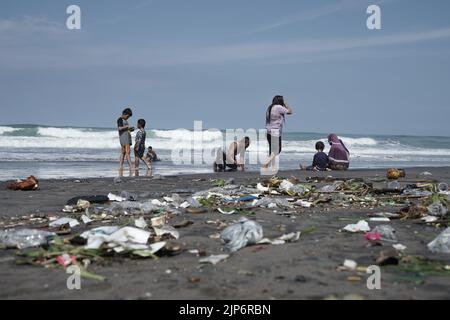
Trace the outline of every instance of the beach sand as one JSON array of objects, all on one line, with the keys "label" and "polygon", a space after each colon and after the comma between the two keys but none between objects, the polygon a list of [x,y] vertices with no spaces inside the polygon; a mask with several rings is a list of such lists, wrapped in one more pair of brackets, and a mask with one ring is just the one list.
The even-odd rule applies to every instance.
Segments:
[{"label": "beach sand", "polygon": [[[336,208],[325,205],[319,208],[297,208],[296,213],[289,216],[280,214],[284,210],[257,209],[251,219],[257,220],[263,227],[265,237],[276,237],[285,233],[316,227],[315,231],[301,236],[298,242],[281,245],[259,245],[245,247],[218,264],[199,267],[199,257],[186,251],[192,249],[204,250],[209,254],[223,254],[220,240],[208,237],[220,231],[216,225],[205,223],[209,220],[221,220],[228,222],[239,219],[238,215],[223,215],[217,212],[201,214],[185,214],[170,219],[170,225],[186,219],[193,221],[192,225],[179,229],[180,237],[179,241],[187,250],[175,256],[164,256],[157,260],[149,259],[109,259],[104,263],[91,265],[89,271],[105,276],[107,280],[103,282],[82,278],[82,290],[68,290],[66,286],[67,274],[61,269],[48,269],[32,266],[17,266],[14,261],[14,250],[0,250],[0,299],[323,299],[332,295],[338,298],[353,294],[365,299],[450,299],[450,276],[426,276],[420,284],[397,266],[385,266],[381,268],[381,290],[368,290],[366,284],[368,274],[336,270],[347,258],[363,266],[373,265],[380,251],[385,250],[387,246],[367,247],[364,235],[339,232],[345,225],[366,219],[369,212],[395,212],[400,208]],[[212,188],[211,179],[224,178],[235,178],[235,183],[245,185],[267,179],[254,172],[186,175],[161,179],[139,178],[124,178],[122,183],[115,184],[112,179],[42,180],[38,191],[25,192],[5,190],[6,183],[0,183],[1,223],[11,223],[10,218],[33,214],[67,216],[61,210],[70,198],[81,195],[119,193],[124,190],[143,195],[150,199],[171,195],[175,189],[189,189],[193,192]],[[417,223],[413,220],[393,220],[389,223],[396,229],[399,242],[407,247],[405,254],[418,255],[450,263],[450,255],[430,253],[426,246],[444,229]],[[279,172],[278,176],[287,178],[294,176],[304,181],[306,176],[323,176],[364,178],[385,177],[385,170],[352,170],[347,172],[317,173],[294,171]],[[450,179],[450,167],[406,169],[407,179],[414,180],[419,172],[430,171],[434,179],[448,183]],[[361,281],[348,281],[348,276],[359,276]],[[368,222],[372,226],[385,223]]]}]

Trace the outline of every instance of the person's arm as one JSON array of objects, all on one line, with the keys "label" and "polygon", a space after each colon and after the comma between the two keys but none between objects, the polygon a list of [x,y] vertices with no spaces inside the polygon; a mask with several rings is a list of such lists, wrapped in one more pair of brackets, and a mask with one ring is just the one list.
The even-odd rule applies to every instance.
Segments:
[{"label": "person's arm", "polygon": [[241,146],[241,150],[238,150],[239,154],[239,157],[238,166],[243,170],[241,171],[245,171],[245,151],[246,151],[245,147]]},{"label": "person's arm", "polygon": [[237,144],[236,142],[232,142],[229,147],[227,151],[227,153],[226,160],[227,164],[234,164],[236,163],[235,156],[234,158],[235,151],[237,147],[236,144]]},{"label": "person's arm", "polygon": [[123,119],[121,118],[120,117],[117,123],[118,123],[118,130],[123,131],[121,130],[125,130],[129,128],[129,125],[123,125]]},{"label": "person's arm", "polygon": [[287,110],[288,110],[287,113],[288,115],[292,115],[293,113],[293,111],[291,107],[285,102],[285,105],[284,105]]}]

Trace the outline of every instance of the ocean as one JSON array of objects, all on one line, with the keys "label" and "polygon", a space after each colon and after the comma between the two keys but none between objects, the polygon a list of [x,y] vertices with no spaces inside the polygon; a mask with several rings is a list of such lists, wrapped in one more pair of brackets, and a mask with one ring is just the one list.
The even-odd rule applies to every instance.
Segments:
[{"label": "ocean", "polygon": [[[63,127],[52,127],[36,125],[2,125],[0,129],[0,180],[6,180],[26,177],[32,174],[39,178],[71,178],[110,177],[117,176],[119,149],[118,133],[116,129]],[[339,134],[351,153],[351,168],[417,167],[444,166],[450,165],[450,137],[374,135]],[[162,161],[155,163],[153,174],[170,175],[211,172],[215,149],[222,146],[225,135],[224,131],[204,131],[200,133],[182,129],[174,130],[152,129],[147,131],[147,146],[152,146]],[[309,165],[315,152],[314,145],[319,140],[326,142],[327,134],[315,133],[285,132],[283,143],[283,150],[280,162],[281,169],[296,169],[300,164]],[[254,135],[250,135],[253,142],[248,150],[249,170],[259,170],[259,164],[267,154],[268,148],[263,132],[255,130]],[[259,143],[255,142],[259,136]]]}]

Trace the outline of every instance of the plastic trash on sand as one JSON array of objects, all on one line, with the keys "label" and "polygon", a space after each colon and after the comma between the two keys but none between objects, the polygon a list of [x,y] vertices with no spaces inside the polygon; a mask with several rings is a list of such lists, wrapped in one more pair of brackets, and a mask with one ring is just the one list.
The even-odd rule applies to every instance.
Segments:
[{"label": "plastic trash on sand", "polygon": [[122,191],[120,195],[120,197],[125,199],[127,201],[137,201],[138,197],[136,194],[126,191]]},{"label": "plastic trash on sand", "polygon": [[279,245],[284,244],[288,242],[295,242],[299,240],[301,233],[300,231],[296,231],[298,232],[294,232],[287,234],[285,234],[275,239],[271,239],[265,238],[257,242],[257,244],[266,244]]},{"label": "plastic trash on sand", "polygon": [[154,230],[157,236],[161,236],[168,235],[175,239],[179,239],[179,232],[173,227],[169,225],[164,225],[164,226],[156,228],[155,226]]},{"label": "plastic trash on sand", "polygon": [[220,236],[226,250],[230,252],[234,252],[248,245],[255,244],[263,238],[263,231],[262,226],[258,223],[254,221],[250,220],[246,218],[241,218],[238,223],[232,225],[223,230]]},{"label": "plastic trash on sand", "polygon": [[311,207],[313,203],[311,202],[299,199],[295,203],[295,205],[304,207],[305,208],[309,208]]},{"label": "plastic trash on sand", "polygon": [[395,249],[398,251],[402,252],[406,250],[407,247],[405,245],[401,244],[394,244],[393,247]]},{"label": "plastic trash on sand", "polygon": [[109,200],[112,201],[121,202],[126,201],[126,198],[125,198],[121,196],[116,195],[112,193],[109,193],[108,196]]},{"label": "plastic trash on sand", "polygon": [[449,191],[449,187],[447,183],[441,182],[443,183],[439,183],[437,187],[438,191],[442,193],[447,192]]},{"label": "plastic trash on sand", "polygon": [[256,188],[261,192],[267,192],[269,191],[269,187],[265,187],[260,183],[258,183]]},{"label": "plastic trash on sand", "polygon": [[272,207],[288,208],[292,208],[293,206],[286,200],[288,199],[280,198],[274,198],[266,197],[259,200],[254,200],[251,205],[252,206],[265,207],[274,208]]},{"label": "plastic trash on sand", "polygon": [[427,207],[428,211],[429,214],[433,216],[443,216],[447,215],[448,211],[446,207],[440,202],[435,202],[433,203]]},{"label": "plastic trash on sand", "polygon": [[366,232],[370,231],[370,229],[369,225],[365,220],[361,220],[356,224],[350,224],[344,227],[343,230],[346,231],[354,233],[361,232]]},{"label": "plastic trash on sand", "polygon": [[450,253],[450,227],[446,229],[431,242],[427,245],[428,249],[433,252],[436,253]]},{"label": "plastic trash on sand", "polygon": [[325,192],[323,193],[329,192],[333,192],[338,190],[344,183],[343,181],[336,181],[331,185],[326,185],[319,189],[318,191],[321,192]]},{"label": "plastic trash on sand", "polygon": [[72,228],[79,225],[79,224],[78,220],[70,218],[64,217],[59,219],[58,219],[49,223],[49,227],[57,227],[68,224]]},{"label": "plastic trash on sand", "polygon": [[138,218],[140,219],[135,219],[134,222],[134,224],[137,228],[144,229],[148,226],[147,223],[143,217]]},{"label": "plastic trash on sand", "polygon": [[8,230],[0,230],[0,245],[1,245],[7,248],[13,248],[22,249],[44,245],[48,244],[48,243],[55,234],[50,232],[34,229],[18,229],[20,230],[12,229]]},{"label": "plastic trash on sand", "polygon": [[383,241],[392,242],[396,242],[398,241],[395,233],[396,232],[394,228],[392,226],[388,225],[379,225],[372,229],[371,233],[376,233],[380,234],[382,242]]},{"label": "plastic trash on sand", "polygon": [[151,235],[151,232],[132,227],[124,227],[119,229],[119,227],[111,226],[113,227],[103,227],[97,228],[84,232],[80,236],[88,240],[87,241],[86,249],[99,249],[105,243],[109,248],[113,248],[117,253],[125,250],[145,250],[150,248],[147,244],[148,240]]},{"label": "plastic trash on sand", "polygon": [[228,258],[230,256],[227,254],[222,254],[218,255],[213,255],[203,258],[202,258],[198,261],[201,263],[209,263],[215,265],[224,260]]},{"label": "plastic trash on sand", "polygon": [[414,189],[406,189],[403,191],[403,195],[409,196],[424,197],[432,196],[432,192],[426,190]]},{"label": "plastic trash on sand", "polygon": [[287,180],[283,180],[280,184],[279,189],[286,191],[287,191],[291,190],[294,185],[294,184]]},{"label": "plastic trash on sand", "polygon": [[124,211],[136,212],[139,213],[146,214],[150,213],[155,210],[159,208],[151,202],[139,203],[140,202],[128,201],[124,201],[122,202],[116,202],[111,205],[109,209],[110,213],[117,213],[115,212],[121,213]]},{"label": "plastic trash on sand", "polygon": [[353,260],[346,259],[343,263],[343,268],[346,270],[348,270],[352,271],[356,270],[358,266],[357,262],[356,262]]}]

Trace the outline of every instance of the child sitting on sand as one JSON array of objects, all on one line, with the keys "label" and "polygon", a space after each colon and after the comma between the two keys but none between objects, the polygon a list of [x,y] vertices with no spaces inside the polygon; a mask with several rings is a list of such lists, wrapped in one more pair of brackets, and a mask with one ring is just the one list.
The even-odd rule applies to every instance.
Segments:
[{"label": "child sitting on sand", "polygon": [[137,123],[137,126],[138,130],[136,134],[134,151],[135,155],[135,172],[137,177],[139,174],[139,169],[140,161],[144,162],[144,163],[147,167],[150,173],[151,169],[151,162],[149,162],[144,158],[144,154],[146,149],[145,147],[146,133],[145,129],[146,121],[143,119],[139,119]]},{"label": "child sitting on sand", "polygon": [[300,168],[301,170],[314,171],[324,171],[329,170],[328,168],[329,160],[327,155],[323,152],[325,148],[325,144],[323,142],[319,141],[315,144],[315,148],[317,152],[314,156],[312,165],[305,168],[300,163]]},{"label": "child sitting on sand", "polygon": [[151,145],[148,149],[147,153],[145,157],[145,161],[146,159],[149,163],[150,162],[160,161],[160,160],[157,155],[155,151],[153,149]]}]

